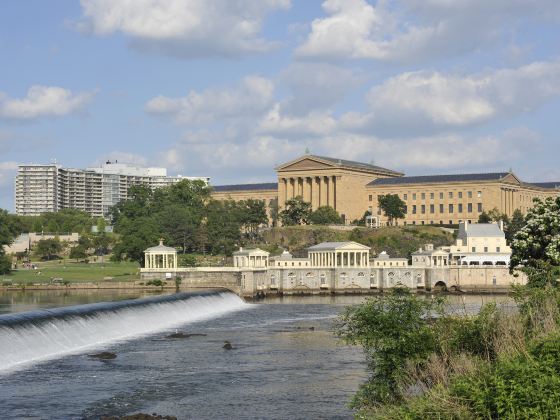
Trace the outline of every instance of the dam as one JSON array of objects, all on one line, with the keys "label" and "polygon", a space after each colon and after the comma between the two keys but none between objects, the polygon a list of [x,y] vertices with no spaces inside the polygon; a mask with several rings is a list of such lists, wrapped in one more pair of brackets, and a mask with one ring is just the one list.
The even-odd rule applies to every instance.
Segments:
[{"label": "dam", "polygon": [[238,296],[230,292],[208,291],[204,292],[181,293],[131,300],[98,303],[1,315],[0,320],[0,373],[25,368],[32,364],[64,356],[83,352],[120,341],[133,339],[189,323],[202,321],[249,308]]}]

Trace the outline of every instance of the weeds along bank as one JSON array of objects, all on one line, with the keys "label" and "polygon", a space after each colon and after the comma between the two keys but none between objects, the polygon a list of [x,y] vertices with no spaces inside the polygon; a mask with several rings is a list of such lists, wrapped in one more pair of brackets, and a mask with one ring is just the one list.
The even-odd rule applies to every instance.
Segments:
[{"label": "weeds along bank", "polygon": [[485,305],[477,316],[448,313],[444,299],[427,300],[400,289],[380,299],[376,298],[363,305],[348,308],[338,321],[336,331],[347,343],[361,345],[367,357],[371,377],[356,394],[352,404],[357,410],[357,418],[410,419],[439,418],[444,419],[507,418],[525,419],[560,418],[560,291],[552,286],[539,287],[517,287],[513,295],[519,310],[489,304]]}]

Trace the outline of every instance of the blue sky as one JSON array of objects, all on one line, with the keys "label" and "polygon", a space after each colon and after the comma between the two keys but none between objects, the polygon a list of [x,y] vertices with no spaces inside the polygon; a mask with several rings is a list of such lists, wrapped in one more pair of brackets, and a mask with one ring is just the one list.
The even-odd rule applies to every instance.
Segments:
[{"label": "blue sky", "polygon": [[18,163],[47,163],[54,159],[66,166],[87,167],[108,159],[167,168],[171,174],[210,176],[215,184],[274,180],[273,166],[301,155],[307,149],[316,154],[371,162],[412,175],[513,169],[525,181],[560,181],[558,123],[560,111],[560,3],[556,0],[423,0],[394,1],[338,0],[61,0],[20,0],[1,4],[0,19],[0,207],[13,209],[13,180]]}]

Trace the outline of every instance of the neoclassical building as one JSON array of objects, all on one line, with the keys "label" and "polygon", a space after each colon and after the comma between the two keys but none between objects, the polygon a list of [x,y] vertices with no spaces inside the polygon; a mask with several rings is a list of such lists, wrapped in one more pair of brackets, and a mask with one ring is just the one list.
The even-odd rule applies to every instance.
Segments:
[{"label": "neoclassical building", "polygon": [[560,195],[560,182],[528,183],[521,180],[512,172],[420,176],[406,176],[400,172],[361,162],[307,154],[276,167],[277,182],[270,183],[214,186],[213,198],[220,200],[230,199],[235,200],[255,199],[264,200],[269,208],[277,202],[279,209],[283,209],[287,200],[299,196],[311,204],[313,209],[327,205],[335,208],[347,224],[362,217],[366,211],[370,211],[380,226],[386,224],[387,220],[378,207],[378,196],[396,193],[406,204],[406,216],[396,223],[408,225],[455,225],[463,222],[475,224],[481,213],[495,208],[509,216],[518,208],[524,213],[532,207],[534,198],[543,199]]}]

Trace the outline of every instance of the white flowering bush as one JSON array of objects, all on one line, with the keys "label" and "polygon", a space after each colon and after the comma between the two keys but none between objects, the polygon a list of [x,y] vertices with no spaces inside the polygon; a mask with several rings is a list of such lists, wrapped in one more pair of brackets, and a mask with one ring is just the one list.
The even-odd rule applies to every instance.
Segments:
[{"label": "white flowering bush", "polygon": [[535,200],[535,207],[529,210],[525,220],[526,224],[515,235],[511,246],[512,250],[511,267],[512,269],[519,266],[534,267],[540,267],[544,264],[554,266],[560,266],[560,197],[555,198],[549,198],[544,201],[539,200]]}]

